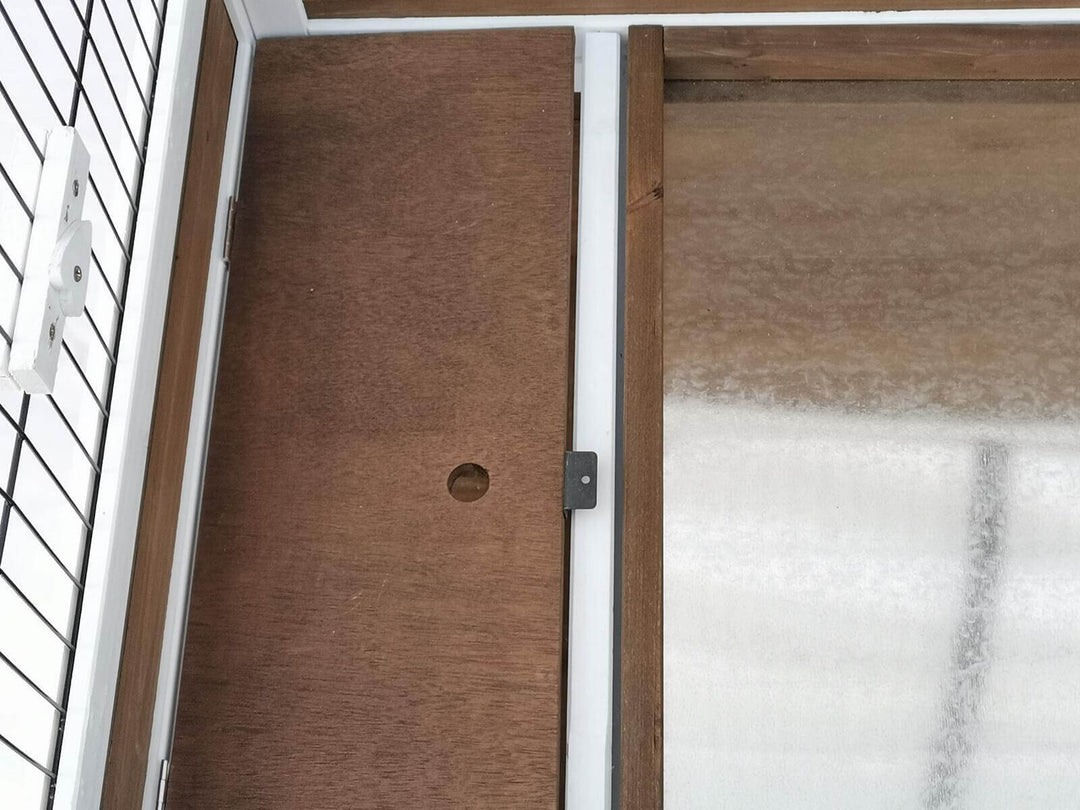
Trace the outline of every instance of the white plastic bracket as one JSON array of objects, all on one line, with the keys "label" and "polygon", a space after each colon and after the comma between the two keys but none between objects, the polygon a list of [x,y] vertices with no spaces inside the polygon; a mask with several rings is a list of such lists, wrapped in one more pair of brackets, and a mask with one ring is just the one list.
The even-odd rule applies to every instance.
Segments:
[{"label": "white plastic bracket", "polygon": [[615,520],[618,281],[620,246],[620,155],[622,48],[619,34],[591,31],[582,37],[578,228],[573,448],[595,452],[597,467],[584,473],[596,484],[595,507],[571,513],[565,771],[565,810],[608,810],[612,808],[614,672]]},{"label": "white plastic bracket", "polygon": [[19,388],[28,393],[52,393],[66,318],[80,316],[84,310],[91,255],[92,224],[82,219],[83,204],[88,190],[89,153],[73,127],[51,129],[47,139],[14,331],[8,373]]}]

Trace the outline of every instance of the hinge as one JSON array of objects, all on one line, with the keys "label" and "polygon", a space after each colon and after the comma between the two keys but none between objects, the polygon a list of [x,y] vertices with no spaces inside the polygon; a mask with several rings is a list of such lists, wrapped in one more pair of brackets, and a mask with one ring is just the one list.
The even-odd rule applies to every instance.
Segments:
[{"label": "hinge", "polygon": [[166,759],[161,761],[156,810],[165,810],[168,785],[170,762]]},{"label": "hinge", "polygon": [[229,196],[228,205],[225,235],[223,249],[223,257],[226,263],[229,263],[233,239],[237,204],[235,197]]},{"label": "hinge", "polygon": [[595,508],[597,501],[597,453],[590,451],[566,451],[564,457],[564,472],[563,505],[564,510],[589,509]]}]

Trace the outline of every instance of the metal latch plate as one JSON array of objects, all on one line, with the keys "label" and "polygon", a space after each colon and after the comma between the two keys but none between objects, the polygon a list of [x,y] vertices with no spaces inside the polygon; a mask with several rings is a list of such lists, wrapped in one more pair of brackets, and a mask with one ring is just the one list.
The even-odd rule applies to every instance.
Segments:
[{"label": "metal latch plate", "polygon": [[564,479],[563,498],[564,510],[590,509],[595,508],[597,501],[597,453],[590,451],[566,451],[564,458]]}]

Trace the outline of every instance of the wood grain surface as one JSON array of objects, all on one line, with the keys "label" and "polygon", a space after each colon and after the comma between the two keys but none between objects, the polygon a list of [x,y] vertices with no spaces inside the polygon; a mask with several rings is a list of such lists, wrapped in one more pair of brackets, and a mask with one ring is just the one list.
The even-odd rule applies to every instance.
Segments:
[{"label": "wood grain surface", "polygon": [[663,208],[663,29],[659,27],[630,27],[628,41],[626,228],[623,382],[623,499],[620,666],[619,805],[623,810],[656,810],[663,805]]},{"label": "wood grain surface", "polygon": [[[267,40],[258,47],[176,729],[170,808],[553,808],[559,805],[564,594],[563,452],[566,442],[574,33],[562,29]],[[484,497],[464,504],[448,494],[447,477],[461,463],[478,463],[490,474]]]},{"label": "wood grain surface", "polygon": [[1062,7],[1060,0],[303,0],[308,16],[312,18],[357,17],[447,17],[490,15],[617,14],[740,12],[829,11],[854,10],[877,11],[923,9],[972,9],[1055,8]]},{"label": "wood grain surface", "polygon": [[1069,25],[863,25],[855,26],[791,26],[710,28],[672,27],[665,30],[665,75],[668,80],[750,80],[773,79],[814,80],[992,80],[996,79],[1037,80],[1080,79],[1080,27]]},{"label": "wood grain surface", "polygon": [[125,810],[141,806],[145,780],[180,499],[212,241],[237,43],[223,0],[210,0],[207,8],[185,176],[149,447],[145,484],[138,528],[128,609],[103,790],[102,808]]},{"label": "wood grain surface", "polygon": [[664,353],[667,393],[749,406],[1008,420],[1080,420],[1080,298],[1075,287],[1075,257],[1080,254],[1080,150],[1080,84],[1073,82],[668,82],[665,109]]}]

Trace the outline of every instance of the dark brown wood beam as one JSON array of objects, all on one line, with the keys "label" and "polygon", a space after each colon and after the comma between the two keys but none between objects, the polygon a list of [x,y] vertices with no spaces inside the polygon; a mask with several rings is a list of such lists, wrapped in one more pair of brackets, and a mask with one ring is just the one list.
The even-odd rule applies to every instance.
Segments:
[{"label": "dark brown wood beam", "polygon": [[620,682],[619,793],[621,810],[657,810],[663,804],[663,485],[663,359],[662,336],[663,310],[663,136],[664,30],[659,27],[632,27],[629,32],[628,57],[625,298],[624,320],[623,419],[624,440]]},{"label": "dark brown wood beam", "polygon": [[665,74],[666,80],[1007,80],[1055,80],[1080,78],[1080,27],[1069,25],[862,25],[854,26],[792,26],[709,28],[675,27],[664,30]]}]

